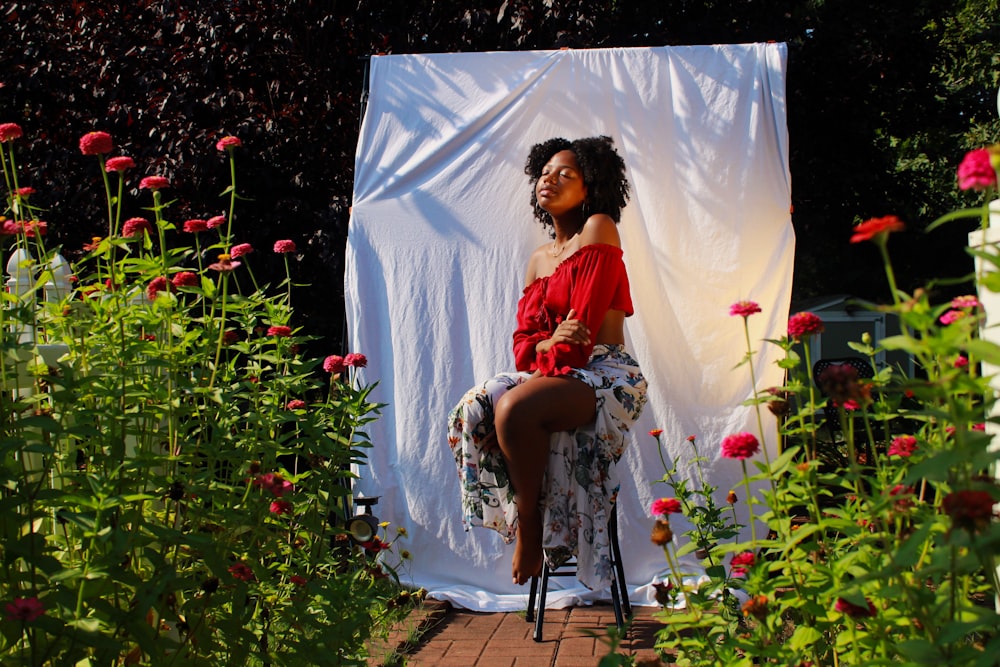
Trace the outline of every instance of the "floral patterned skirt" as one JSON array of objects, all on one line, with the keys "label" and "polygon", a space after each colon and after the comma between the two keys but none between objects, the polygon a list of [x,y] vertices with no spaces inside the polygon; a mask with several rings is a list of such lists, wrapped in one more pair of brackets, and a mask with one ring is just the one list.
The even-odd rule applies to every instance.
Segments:
[{"label": "floral patterned skirt", "polygon": [[[557,567],[574,555],[577,559],[577,575],[581,583],[594,590],[609,586],[611,575],[610,543],[607,528],[619,486],[616,465],[624,450],[626,433],[639,415],[646,401],[646,383],[636,361],[619,345],[596,345],[587,365],[569,373],[595,389],[597,401],[596,420],[574,430],[554,433],[551,440],[549,460],[542,492],[543,546],[549,567]],[[500,374],[469,390],[449,415],[449,441],[460,477],[463,517],[466,527],[483,526],[497,530],[509,544],[516,536],[517,511],[504,460],[498,448],[486,453],[479,448],[482,440],[494,430],[494,403],[508,390],[526,381],[532,374],[525,372]]]}]

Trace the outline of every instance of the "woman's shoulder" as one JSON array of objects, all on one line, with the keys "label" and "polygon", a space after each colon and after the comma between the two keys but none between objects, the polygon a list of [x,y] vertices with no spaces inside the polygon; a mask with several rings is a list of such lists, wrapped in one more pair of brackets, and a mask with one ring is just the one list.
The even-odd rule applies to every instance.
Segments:
[{"label": "woman's shoulder", "polygon": [[616,223],[610,216],[601,213],[592,215],[588,218],[580,232],[580,242],[581,246],[596,244],[604,244],[621,248],[621,242]]}]

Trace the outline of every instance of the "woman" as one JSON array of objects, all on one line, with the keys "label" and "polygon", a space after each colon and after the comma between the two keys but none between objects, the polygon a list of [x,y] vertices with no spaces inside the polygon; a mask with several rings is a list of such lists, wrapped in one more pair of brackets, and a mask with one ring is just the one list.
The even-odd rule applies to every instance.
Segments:
[{"label": "woman", "polygon": [[[556,138],[532,147],[524,170],[534,183],[531,201],[537,219],[549,228],[553,241],[537,248],[529,258],[513,344],[517,373],[503,373],[468,391],[449,416],[449,439],[463,484],[463,506],[467,524],[493,527],[509,541],[517,534],[511,579],[519,585],[542,572],[543,548],[553,567],[577,553],[579,579],[594,588],[607,582],[610,572],[606,531],[610,508],[617,490],[613,468],[623,450],[624,434],[644,406],[646,384],[636,363],[624,350],[624,318],[633,311],[616,223],[629,196],[624,164],[607,136],[572,141]],[[567,431],[567,440],[551,437]]]}]

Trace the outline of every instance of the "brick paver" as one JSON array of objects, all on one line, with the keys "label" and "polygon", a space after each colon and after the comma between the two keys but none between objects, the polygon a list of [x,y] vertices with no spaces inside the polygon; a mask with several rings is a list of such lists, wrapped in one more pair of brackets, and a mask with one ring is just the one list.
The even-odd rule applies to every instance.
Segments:
[{"label": "brick paver", "polygon": [[[533,624],[526,621],[523,613],[484,613],[452,608],[445,603],[427,601],[443,608],[434,625],[425,632],[419,645],[408,650],[404,658],[406,667],[594,667],[609,651],[606,629],[615,623],[613,608],[607,604],[547,610],[542,643],[532,640]],[[634,607],[631,631],[618,650],[635,658],[636,663],[646,666],[661,665],[654,648],[656,631],[662,625],[653,616],[657,610],[649,607]]]}]

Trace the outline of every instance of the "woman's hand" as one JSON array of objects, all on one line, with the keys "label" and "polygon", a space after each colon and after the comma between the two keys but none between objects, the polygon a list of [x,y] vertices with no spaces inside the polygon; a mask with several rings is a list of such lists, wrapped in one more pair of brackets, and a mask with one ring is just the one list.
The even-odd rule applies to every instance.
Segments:
[{"label": "woman's hand", "polygon": [[582,345],[586,345],[590,344],[590,330],[583,322],[575,318],[575,309],[571,309],[564,320],[558,325],[550,338],[540,342],[536,346],[536,351],[546,353],[555,343],[564,343]]}]

